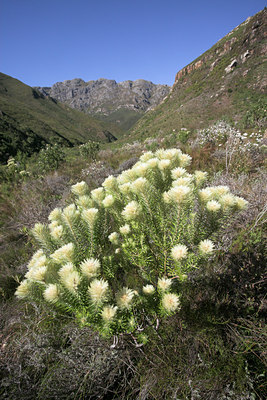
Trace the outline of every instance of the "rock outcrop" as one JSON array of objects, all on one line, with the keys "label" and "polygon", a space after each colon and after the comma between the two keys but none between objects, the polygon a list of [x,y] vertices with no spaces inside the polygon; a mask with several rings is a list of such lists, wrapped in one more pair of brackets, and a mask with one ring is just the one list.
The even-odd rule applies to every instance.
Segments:
[{"label": "rock outcrop", "polygon": [[135,81],[126,81],[117,83],[115,80],[102,79],[86,82],[80,79],[67,80],[63,82],[57,82],[51,88],[47,87],[38,87],[37,89],[43,94],[65,103],[74,108],[93,114],[101,114],[108,115],[122,108],[137,111],[145,111],[154,107],[160,103],[162,99],[169,94],[170,87],[166,85],[157,85],[145,80],[139,79]]}]

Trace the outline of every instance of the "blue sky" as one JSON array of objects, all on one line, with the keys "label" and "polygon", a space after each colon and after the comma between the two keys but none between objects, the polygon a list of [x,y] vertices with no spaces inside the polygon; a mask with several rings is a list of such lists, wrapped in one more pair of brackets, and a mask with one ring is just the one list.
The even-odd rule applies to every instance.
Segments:
[{"label": "blue sky", "polygon": [[0,0],[0,71],[12,76],[31,86],[49,86],[58,81],[79,77],[86,81],[101,78],[114,79],[118,82],[126,80],[145,79],[157,83],[173,85],[176,72],[195,59],[248,17],[253,15],[265,7],[266,2],[259,0],[216,0],[210,1],[160,0]]}]

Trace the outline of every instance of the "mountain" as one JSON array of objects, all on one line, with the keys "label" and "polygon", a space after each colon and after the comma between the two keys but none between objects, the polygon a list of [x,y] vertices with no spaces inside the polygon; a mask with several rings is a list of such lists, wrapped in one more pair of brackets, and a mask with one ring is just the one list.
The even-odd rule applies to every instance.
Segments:
[{"label": "mountain", "polygon": [[9,156],[16,154],[19,149],[29,154],[40,149],[45,143],[52,143],[59,140],[62,144],[71,145],[83,143],[89,140],[102,141],[112,141],[123,132],[116,126],[97,120],[81,111],[75,110],[63,104],[52,98],[43,95],[42,93],[7,75],[0,73],[0,161],[5,162]]},{"label": "mountain", "polygon": [[221,118],[226,118],[244,127],[264,127],[266,123],[266,52],[267,48],[266,41],[266,8],[238,26],[197,59],[185,67],[176,74],[175,81],[170,93],[160,105],[143,116],[132,129],[131,134],[135,137],[143,137],[166,134],[184,127],[191,129],[204,128]]},{"label": "mountain", "polygon": [[166,85],[156,85],[151,82],[140,79],[135,81],[126,81],[117,83],[115,80],[102,79],[86,82],[80,79],[67,80],[63,82],[57,82],[51,88],[47,87],[38,87],[37,89],[43,94],[65,103],[71,107],[95,116],[99,118],[117,123],[124,129],[129,129],[147,110],[152,108],[159,104],[169,93],[171,88]]}]

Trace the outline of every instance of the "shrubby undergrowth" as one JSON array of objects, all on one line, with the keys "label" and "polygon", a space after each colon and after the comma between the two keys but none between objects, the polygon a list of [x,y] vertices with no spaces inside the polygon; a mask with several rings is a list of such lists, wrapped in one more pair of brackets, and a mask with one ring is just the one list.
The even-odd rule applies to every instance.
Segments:
[{"label": "shrubby undergrowth", "polygon": [[82,181],[72,186],[74,202],[63,209],[56,208],[49,216],[49,225],[36,224],[32,231],[35,238],[41,247],[34,255],[29,263],[25,278],[17,289],[16,294],[19,298],[45,303],[60,312],[74,315],[80,326],[88,325],[97,329],[101,334],[108,336],[124,333],[134,333],[140,342],[147,342],[145,327],[158,325],[158,320],[175,313],[181,308],[180,292],[191,271],[204,269],[206,262],[217,250],[217,234],[233,214],[247,207],[247,201],[232,194],[227,186],[212,186],[203,188],[207,177],[206,172],[196,171],[191,174],[186,170],[192,158],[178,149],[171,149],[144,153],[132,168],[121,173],[118,177],[110,176],[103,182],[102,186],[90,192],[86,183]]}]

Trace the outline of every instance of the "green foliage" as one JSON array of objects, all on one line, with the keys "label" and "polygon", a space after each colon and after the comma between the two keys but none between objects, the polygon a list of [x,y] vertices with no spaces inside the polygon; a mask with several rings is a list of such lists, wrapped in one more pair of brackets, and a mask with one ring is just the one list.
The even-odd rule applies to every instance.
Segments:
[{"label": "green foliage", "polygon": [[[190,164],[191,157],[182,153],[178,148],[144,153],[134,166],[117,177],[109,176],[100,188],[94,190],[90,193],[85,181],[78,183],[72,187],[76,202],[63,209],[56,209],[49,215],[50,225],[36,224],[32,232],[42,249],[37,251],[29,263],[26,278],[18,288],[16,293],[19,298],[32,298],[36,301],[49,304],[61,312],[73,314],[80,324],[94,327],[107,336],[124,332],[138,332],[138,328],[154,324],[158,318],[169,316],[180,309],[180,290],[190,272],[204,267],[208,258],[214,253],[216,236],[224,221],[237,211],[246,207],[247,203],[244,199],[232,195],[226,186],[211,187],[200,189],[206,178],[206,173],[197,170],[193,175],[188,173],[184,167]],[[139,340],[146,341],[146,335]]]},{"label": "green foliage", "polygon": [[266,126],[266,114],[267,102],[265,98],[260,98],[253,104],[252,104],[250,108],[246,113],[243,118],[243,124],[245,128],[253,127],[262,128]]},{"label": "green foliage", "polygon": [[39,152],[38,159],[38,168],[40,172],[45,173],[51,170],[53,170],[57,169],[62,162],[63,162],[65,157],[64,150],[61,145],[57,144],[53,144],[55,145],[46,145],[46,147]]},{"label": "green foliage", "polygon": [[79,146],[79,150],[82,157],[93,160],[94,162],[96,159],[96,157],[100,149],[99,143],[91,141]]}]

